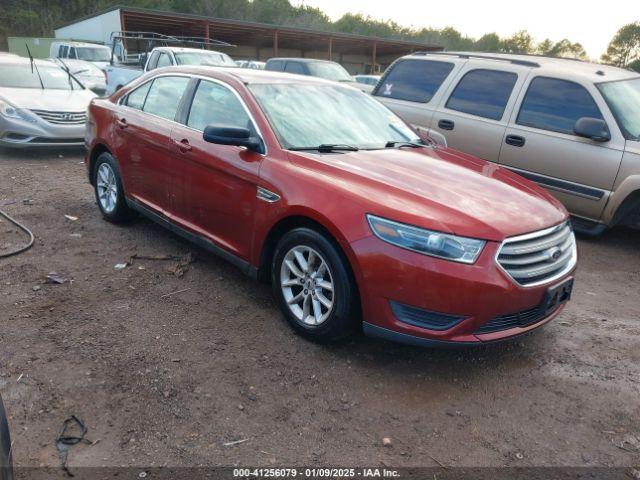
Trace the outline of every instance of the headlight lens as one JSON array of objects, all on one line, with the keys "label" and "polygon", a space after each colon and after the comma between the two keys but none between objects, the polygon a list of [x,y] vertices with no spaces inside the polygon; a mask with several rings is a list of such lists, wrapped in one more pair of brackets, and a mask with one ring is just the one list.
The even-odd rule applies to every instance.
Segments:
[{"label": "headlight lens", "polygon": [[486,242],[481,240],[457,236],[419,228],[395,222],[371,215],[367,215],[367,219],[374,234],[383,241],[390,243],[399,247],[427,255],[461,263],[472,264],[477,260]]},{"label": "headlight lens", "polygon": [[23,119],[22,114],[21,116],[17,109],[8,103],[3,101],[0,101],[0,114],[3,116],[10,118]]}]

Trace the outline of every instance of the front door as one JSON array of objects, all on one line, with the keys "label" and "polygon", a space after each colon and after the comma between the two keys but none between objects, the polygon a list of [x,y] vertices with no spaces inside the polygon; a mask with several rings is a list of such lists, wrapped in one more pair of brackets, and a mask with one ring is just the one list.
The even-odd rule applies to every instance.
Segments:
[{"label": "front door", "polygon": [[[614,184],[623,154],[625,141],[608,109],[593,85],[582,85],[568,80],[539,76],[534,76],[527,87],[522,92],[504,135],[500,157],[500,163],[546,188],[563,203],[572,214],[596,221],[600,218]],[[576,121],[582,117],[591,117],[603,119],[607,122],[612,138],[609,142],[599,143],[574,135],[573,130]]]},{"label": "front door", "polygon": [[229,252],[244,259],[249,259],[252,239],[250,233],[252,228],[260,166],[263,155],[240,147],[208,143],[203,138],[203,129],[209,125],[220,125],[247,128],[257,135],[257,130],[244,104],[232,88],[219,82],[210,80],[199,80],[184,125],[175,125],[171,135],[174,152],[172,168],[175,173],[172,195],[174,199],[173,220],[185,228],[212,241]]}]

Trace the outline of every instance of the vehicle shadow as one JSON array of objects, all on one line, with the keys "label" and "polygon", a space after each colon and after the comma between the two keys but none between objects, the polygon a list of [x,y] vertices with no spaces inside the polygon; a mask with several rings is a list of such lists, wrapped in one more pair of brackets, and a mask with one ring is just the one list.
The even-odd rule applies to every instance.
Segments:
[{"label": "vehicle shadow", "polygon": [[13,161],[28,160],[49,160],[52,158],[61,158],[72,157],[80,155],[83,156],[85,151],[84,147],[57,147],[39,148],[9,149],[0,147],[0,160],[5,159],[9,159]]},{"label": "vehicle shadow", "polygon": [[579,242],[579,244],[598,246],[606,248],[615,248],[634,249],[639,251],[638,246],[640,243],[640,228],[620,227],[616,227],[610,230],[597,237],[588,236],[577,233],[576,235]]}]

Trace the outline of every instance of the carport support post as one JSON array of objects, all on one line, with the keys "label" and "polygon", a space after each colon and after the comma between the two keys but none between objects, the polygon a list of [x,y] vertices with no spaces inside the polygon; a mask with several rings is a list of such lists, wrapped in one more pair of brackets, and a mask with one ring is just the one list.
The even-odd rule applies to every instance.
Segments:
[{"label": "carport support post", "polygon": [[375,74],[375,68],[377,61],[377,42],[375,42],[373,43],[372,54],[372,68],[370,73],[373,75]]},{"label": "carport support post", "polygon": [[331,61],[332,59],[332,39],[330,36],[328,44],[328,60]]},{"label": "carport support post", "polygon": [[210,39],[210,27],[209,22],[206,22],[205,27],[205,37],[208,42]]},{"label": "carport support post", "polygon": [[273,48],[273,52],[274,52],[273,56],[276,57],[278,56],[278,32],[277,29],[274,33]]}]

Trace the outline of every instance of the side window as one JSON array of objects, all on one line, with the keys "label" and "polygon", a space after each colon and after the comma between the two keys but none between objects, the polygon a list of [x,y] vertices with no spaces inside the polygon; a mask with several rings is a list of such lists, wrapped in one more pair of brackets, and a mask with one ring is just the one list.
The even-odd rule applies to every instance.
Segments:
[{"label": "side window", "polygon": [[430,101],[454,67],[453,63],[440,61],[414,60],[409,59],[399,61],[378,85],[374,95],[390,98],[425,103]]},{"label": "side window", "polygon": [[69,47],[67,46],[61,46],[59,56],[62,58],[67,58],[67,55]]},{"label": "side window", "polygon": [[76,48],[74,47],[70,47],[69,50],[68,58],[73,59],[77,59]]},{"label": "side window", "polygon": [[185,91],[190,79],[186,77],[158,77],[153,82],[150,88],[145,103],[144,101],[143,111],[171,120],[175,119],[181,99]]},{"label": "side window", "polygon": [[125,102],[125,105],[135,109],[142,110],[148,93],[152,82],[148,82],[129,93]]},{"label": "side window", "polygon": [[269,66],[268,70],[275,71],[283,71],[284,65],[284,61],[278,60],[274,61],[270,61],[268,66]]},{"label": "side window", "polygon": [[501,119],[517,79],[517,74],[503,71],[480,69],[476,69],[466,73],[457,85],[444,107],[454,110],[481,117],[497,120]]},{"label": "side window", "polygon": [[150,71],[156,68],[157,68],[158,60],[159,60],[160,52],[156,51],[152,53],[148,63],[147,71]]},{"label": "side window", "polygon": [[161,52],[157,62],[157,64],[156,68],[160,68],[173,65],[172,64],[168,54],[164,52]]},{"label": "side window", "polygon": [[544,77],[537,77],[531,83],[526,94],[519,112],[516,123],[520,125],[572,135],[574,126],[577,120],[582,117],[590,117],[603,119],[602,114],[589,93],[583,86],[570,81]]},{"label": "side window", "polygon": [[253,131],[253,126],[249,116],[240,101],[232,91],[228,88],[213,82],[202,80],[199,84],[193,99],[188,118],[187,125],[195,129],[203,131],[206,126],[211,125],[221,125],[244,128],[247,128]]},{"label": "side window", "polygon": [[305,71],[303,65],[298,62],[287,61],[285,68],[285,72],[296,74],[305,75]]}]

